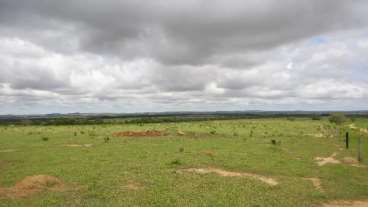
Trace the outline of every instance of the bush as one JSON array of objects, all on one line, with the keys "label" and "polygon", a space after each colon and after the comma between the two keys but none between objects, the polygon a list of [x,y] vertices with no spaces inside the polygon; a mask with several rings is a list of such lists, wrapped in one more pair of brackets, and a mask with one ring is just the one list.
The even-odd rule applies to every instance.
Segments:
[{"label": "bush", "polygon": [[342,113],[332,113],[329,117],[329,121],[332,123],[339,125],[340,125],[347,121],[347,120],[346,116]]},{"label": "bush", "polygon": [[321,120],[321,116],[316,114],[312,116],[312,120]]}]

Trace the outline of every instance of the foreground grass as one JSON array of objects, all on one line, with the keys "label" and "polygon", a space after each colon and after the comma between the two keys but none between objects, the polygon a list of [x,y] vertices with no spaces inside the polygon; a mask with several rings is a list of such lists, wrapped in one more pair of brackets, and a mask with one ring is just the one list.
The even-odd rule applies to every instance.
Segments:
[{"label": "foreground grass", "polygon": [[[29,127],[0,127],[0,186],[7,187],[12,186],[26,176],[42,174],[56,176],[65,182],[79,185],[81,188],[64,192],[45,192],[28,197],[12,199],[0,198],[0,206],[250,206],[278,206],[282,207],[295,206],[315,206],[330,200],[352,200],[368,198],[368,168],[354,167],[344,164],[317,166],[314,157],[327,157],[336,151],[338,159],[348,156],[355,156],[357,147],[356,137],[361,136],[359,132],[352,132],[352,144],[349,150],[342,149],[344,145],[342,137],[328,137],[333,130],[327,121],[314,121],[307,119],[288,120],[284,119],[259,119],[254,120],[218,121],[166,124],[124,125],[70,126],[50,127],[35,126]],[[277,179],[280,184],[276,186],[269,186],[256,180],[233,177],[223,177],[213,174],[202,175],[186,173],[175,173],[179,169],[193,167],[215,167],[231,171],[255,173]],[[169,136],[150,138],[119,138],[111,136],[112,132],[130,130],[149,130],[147,129],[166,130]],[[309,177],[320,178],[324,191],[320,191],[314,188],[310,181],[302,179]],[[68,147],[67,144],[92,144],[92,147]],[[358,119],[356,124],[361,127],[368,126],[366,119]],[[140,184],[136,190],[127,187],[129,183]],[[368,161],[368,143],[365,144],[365,152]],[[277,140],[278,145],[271,145],[271,139]],[[178,130],[185,132],[183,136],[176,135]],[[109,137],[109,142],[105,142],[105,137]]]}]

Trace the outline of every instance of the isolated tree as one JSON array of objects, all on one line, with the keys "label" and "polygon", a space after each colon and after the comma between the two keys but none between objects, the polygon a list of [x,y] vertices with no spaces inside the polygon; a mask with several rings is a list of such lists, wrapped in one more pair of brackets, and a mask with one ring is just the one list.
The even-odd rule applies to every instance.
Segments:
[{"label": "isolated tree", "polygon": [[342,113],[332,113],[329,117],[329,121],[332,123],[337,124],[335,125],[340,125],[347,121],[347,117]]}]

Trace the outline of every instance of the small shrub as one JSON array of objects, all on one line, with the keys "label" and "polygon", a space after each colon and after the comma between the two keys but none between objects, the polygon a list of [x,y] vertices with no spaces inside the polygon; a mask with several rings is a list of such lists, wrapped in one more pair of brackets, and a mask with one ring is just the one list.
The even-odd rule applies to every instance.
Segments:
[{"label": "small shrub", "polygon": [[111,140],[110,139],[109,137],[105,137],[104,140],[105,143],[107,143]]},{"label": "small shrub", "polygon": [[42,141],[48,141],[50,139],[47,137],[42,137]]},{"label": "small shrub", "polygon": [[184,152],[184,148],[182,146],[180,149],[179,147],[179,152],[182,152],[180,153]]},{"label": "small shrub", "polygon": [[172,161],[171,160],[170,165],[182,165],[182,162],[178,159],[176,159]]}]

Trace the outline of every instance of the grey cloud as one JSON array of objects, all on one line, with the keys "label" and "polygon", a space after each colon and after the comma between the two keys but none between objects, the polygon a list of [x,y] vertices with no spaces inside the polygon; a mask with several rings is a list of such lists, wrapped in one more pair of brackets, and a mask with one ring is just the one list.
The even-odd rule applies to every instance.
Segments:
[{"label": "grey cloud", "polygon": [[[107,54],[114,55],[124,58],[151,57],[165,64],[177,65],[194,64],[207,64],[211,56],[226,54],[230,52],[244,52],[256,50],[263,50],[283,44],[325,32],[350,28],[366,22],[360,18],[363,12],[361,8],[368,6],[365,1],[326,0],[324,1],[312,0],[295,1],[289,0],[281,2],[274,0],[267,0],[248,2],[234,0],[225,2],[217,0],[213,1],[204,0],[200,1],[156,1],[152,2],[140,1],[112,1],[84,1],[80,0],[56,1],[45,1],[39,0],[25,1],[15,1],[1,0],[0,4],[1,12],[1,22],[18,21],[19,27],[23,27],[19,20],[27,20],[39,23],[45,22],[44,27],[57,30],[64,27],[55,28],[55,21],[61,25],[66,24],[72,24],[78,30],[78,45],[79,49],[99,54]],[[40,21],[40,19],[50,19],[47,21]]]}]

